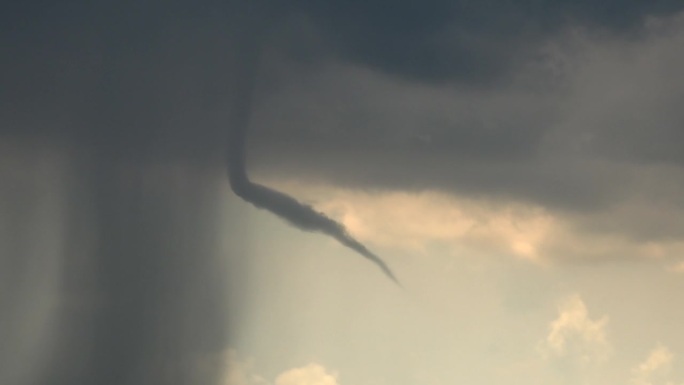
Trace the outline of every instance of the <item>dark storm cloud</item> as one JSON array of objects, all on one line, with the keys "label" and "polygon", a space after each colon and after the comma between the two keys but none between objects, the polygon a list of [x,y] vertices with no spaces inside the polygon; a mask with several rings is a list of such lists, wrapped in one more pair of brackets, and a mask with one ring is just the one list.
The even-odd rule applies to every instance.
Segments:
[{"label": "dark storm cloud", "polygon": [[302,6],[326,34],[331,44],[338,47],[347,60],[363,62],[379,70],[426,81],[454,80],[467,83],[488,83],[504,75],[522,60],[530,45],[567,26],[575,24],[596,25],[618,33],[632,33],[646,15],[662,15],[681,9],[683,4],[674,0],[648,1],[624,1],[614,0],[598,3],[591,1],[538,0],[510,1],[489,0],[481,1],[457,1],[435,0],[424,2],[379,0],[355,1],[329,2],[304,1]]},{"label": "dark storm cloud", "polygon": [[543,202],[547,204],[590,208],[606,199],[596,182],[600,168],[583,174],[573,166],[554,159],[543,159],[542,146],[545,137],[555,122],[558,107],[555,100],[546,95],[502,89],[492,92],[465,92],[447,87],[435,89],[409,83],[397,84],[390,78],[363,70],[333,68],[308,80],[298,79],[287,89],[264,102],[256,116],[253,160],[259,171],[270,172],[270,177],[288,173],[302,178],[330,180],[350,186],[416,190],[439,189],[470,194],[481,194]]},{"label": "dark storm cloud", "polygon": [[16,135],[38,134],[53,137],[68,137],[80,143],[126,152],[132,156],[147,156],[164,152],[199,157],[219,149],[209,146],[224,137],[217,125],[212,124],[229,83],[230,70],[223,71],[218,68],[227,68],[231,50],[231,37],[235,31],[221,25],[227,21],[193,7],[181,7],[179,3],[159,4],[123,3],[111,8],[73,3],[61,6],[47,5],[33,9],[29,14],[6,16],[10,22],[3,37],[6,59],[1,66],[2,88],[3,131]]},{"label": "dark storm cloud", "polygon": [[375,70],[348,64],[333,65],[289,80],[257,106],[253,152],[255,174],[271,179],[296,178],[305,183],[322,182],[368,190],[441,190],[468,197],[524,202],[541,206],[572,222],[573,231],[589,236],[601,234],[631,242],[676,242],[684,233],[681,197],[684,159],[677,147],[684,118],[679,107],[684,81],[680,69],[684,63],[684,26],[681,15],[649,19],[628,34],[606,34],[605,29],[575,28],[556,35],[539,48],[544,60],[531,60],[505,82],[475,88],[452,82],[438,85],[409,81]]},{"label": "dark storm cloud", "polygon": [[[618,34],[634,32],[647,15],[665,14],[681,8],[681,3],[674,1],[609,1],[598,4],[587,1],[430,1],[426,2],[352,1],[319,2],[302,0],[293,2],[262,1],[140,2],[127,1],[106,5],[85,2],[12,4],[2,12],[1,38],[5,59],[0,64],[2,131],[17,134],[34,133],[60,135],[67,133],[82,141],[86,140],[138,154],[150,151],[199,156],[207,152],[205,147],[221,143],[225,105],[235,72],[231,68],[235,62],[235,44],[245,32],[271,29],[276,37],[283,25],[304,21],[312,26],[309,33],[344,62],[357,63],[384,72],[420,81],[450,80],[470,84],[490,84],[519,66],[534,50],[535,44],[567,25],[596,25]],[[305,42],[277,41],[288,54],[316,58],[316,47],[306,47]]]},{"label": "dark storm cloud", "polygon": [[[5,120],[16,124],[3,124],[3,130],[18,131],[32,130],[71,131],[117,131],[109,139],[126,142],[150,142],[173,131],[177,143],[213,142],[207,129],[194,129],[194,135],[183,134],[191,130],[169,128],[171,119],[192,107],[211,112],[212,104],[223,100],[230,83],[233,46],[241,31],[272,28],[295,15],[301,15],[315,28],[312,32],[344,61],[361,63],[381,71],[418,80],[436,81],[442,79],[474,84],[489,83],[508,73],[522,62],[535,44],[567,25],[596,25],[619,34],[634,32],[646,16],[667,14],[683,7],[679,1],[609,1],[605,2],[573,1],[462,1],[394,2],[376,0],[372,1],[218,2],[139,2],[125,1],[109,6],[85,2],[12,4],[2,13],[2,40],[6,59],[0,65],[3,87],[0,94]],[[83,121],[83,110],[91,111],[90,121]],[[137,134],[125,133],[124,125]],[[99,127],[109,123],[115,128]]]},{"label": "dark storm cloud", "polygon": [[[438,1],[416,2],[362,1],[313,2],[225,1],[11,2],[0,13],[0,143],[20,152],[3,151],[2,199],[4,243],[0,281],[16,286],[2,306],[0,320],[15,332],[25,320],[16,312],[34,297],[21,291],[32,286],[28,261],[40,266],[54,255],[62,255],[64,285],[53,288],[61,297],[48,356],[55,357],[28,371],[34,377],[13,383],[115,384],[192,383],[186,365],[198,355],[223,349],[234,315],[225,313],[228,300],[221,292],[224,267],[214,257],[211,238],[220,236],[214,220],[221,200],[223,171],[211,175],[212,168],[223,168],[226,148],[230,146],[229,115],[244,54],[236,44],[267,30],[265,72],[256,93],[249,157],[257,176],[304,177],[363,188],[431,189],[528,201],[570,210],[605,208],[625,194],[642,206],[654,196],[668,204],[681,198],[678,141],[681,129],[679,65],[666,70],[670,77],[658,79],[670,93],[609,93],[626,79],[638,79],[644,71],[589,66],[579,91],[559,80],[566,93],[560,97],[542,87],[555,76],[543,61],[528,74],[534,86],[511,85],[519,69],[534,61],[539,47],[565,28],[580,25],[629,42],[638,40],[646,16],[670,14],[682,6],[680,1],[616,1]],[[50,177],[13,164],[18,158],[41,159],[54,150],[69,158],[58,176],[67,182],[63,190],[23,181]],[[49,236],[63,238],[64,248],[34,254],[32,232],[48,222],[62,225]],[[674,163],[644,180],[635,177],[632,166],[662,160]],[[220,237],[231,237],[232,252],[245,258],[240,214],[235,214],[233,231]],[[630,221],[636,232],[661,233],[656,209],[650,221]],[[40,203],[47,201],[45,191],[59,195],[65,214],[57,218]],[[3,359],[36,341],[19,339],[0,348]],[[677,41],[646,57],[668,57],[682,51]],[[635,218],[630,212],[596,224],[609,227]],[[644,106],[651,106],[647,122],[638,111]],[[656,79],[637,81],[639,92]],[[608,118],[626,112],[622,123]],[[230,275],[230,282],[240,281],[239,271]],[[209,374],[200,384],[219,381]],[[361,69],[362,75],[346,72],[350,68]],[[607,62],[599,51],[595,63]],[[598,108],[608,97],[608,108]]]}]

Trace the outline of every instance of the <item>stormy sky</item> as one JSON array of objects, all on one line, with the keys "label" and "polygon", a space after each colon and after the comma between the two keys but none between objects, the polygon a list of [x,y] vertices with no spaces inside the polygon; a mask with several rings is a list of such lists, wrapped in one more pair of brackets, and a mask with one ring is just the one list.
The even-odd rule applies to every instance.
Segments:
[{"label": "stormy sky", "polygon": [[[0,12],[0,372],[1,384],[199,384],[241,385],[448,384],[684,384],[681,293],[684,288],[684,109],[684,4],[678,1],[393,1],[172,1],[83,2],[14,2]],[[240,199],[229,184],[229,160],[239,158],[252,186],[291,198],[333,220],[392,267],[406,289],[398,289],[361,256],[320,234],[304,232]],[[244,146],[235,143],[235,122],[244,122]]]}]

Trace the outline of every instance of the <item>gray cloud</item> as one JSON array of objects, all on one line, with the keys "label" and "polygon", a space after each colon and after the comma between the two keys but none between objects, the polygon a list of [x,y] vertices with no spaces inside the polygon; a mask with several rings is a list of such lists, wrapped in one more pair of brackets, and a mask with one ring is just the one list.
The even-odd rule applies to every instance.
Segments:
[{"label": "gray cloud", "polygon": [[281,81],[275,91],[261,97],[256,109],[252,162],[257,176],[280,179],[285,175],[305,181],[324,182],[363,189],[440,190],[466,196],[516,201],[539,205],[571,221],[579,234],[600,234],[640,242],[676,242],[683,234],[681,194],[684,188],[681,155],[676,148],[683,118],[677,105],[684,80],[680,76],[684,30],[681,16],[650,19],[641,27],[638,38],[608,34],[589,28],[571,28],[548,40],[538,51],[541,59],[530,61],[506,82],[494,87],[474,88],[451,83],[436,85],[400,80],[381,72],[353,65],[335,64]]},{"label": "gray cloud", "polygon": [[[18,287],[2,305],[1,318],[15,330],[34,309],[22,288],[36,287],[59,294],[60,308],[45,319],[59,337],[44,346],[55,359],[49,367],[30,371],[52,383],[156,383],[165,375],[182,384],[189,377],[154,370],[182,362],[199,352],[221,349],[234,315],[225,313],[227,299],[221,292],[224,271],[209,245],[218,228],[213,221],[225,172],[211,173],[224,165],[229,119],[242,54],[236,47],[249,27],[274,29],[265,56],[265,76],[257,87],[249,165],[254,175],[308,178],[367,189],[441,189],[452,193],[531,202],[578,217],[578,227],[651,239],[680,237],[682,212],[681,129],[681,21],[668,30],[642,26],[649,16],[665,16],[682,7],[678,1],[541,2],[423,2],[420,7],[404,2],[197,2],[125,1],[114,4],[13,2],[0,15],[0,38],[4,59],[0,63],[0,141],[13,151],[3,151],[2,197],[4,246],[0,279]],[[47,239],[63,238],[64,250],[58,251],[65,285],[34,286],[34,266],[47,266],[52,253],[31,248],[35,229]],[[46,176],[26,170],[19,159],[42,159],[56,149],[66,156],[64,189],[30,184]],[[41,191],[60,193],[64,217],[51,217],[49,199]],[[19,338],[0,350],[3,360],[34,341]],[[235,257],[244,255],[239,226],[231,226]],[[563,38],[564,31],[585,27],[589,42]],[[51,230],[44,224],[61,223],[62,233]],[[228,280],[239,283],[239,272]]]},{"label": "gray cloud", "polygon": [[577,24],[597,25],[621,33],[632,33],[645,15],[662,15],[682,8],[676,1],[606,1],[598,5],[589,1],[516,1],[452,1],[436,0],[424,2],[374,0],[368,1],[325,2],[301,1],[301,7],[320,27],[332,45],[336,46],[345,58],[370,65],[378,70],[425,81],[441,81],[453,79],[463,83],[486,83],[505,75],[525,55],[530,43],[534,43],[568,25]]}]

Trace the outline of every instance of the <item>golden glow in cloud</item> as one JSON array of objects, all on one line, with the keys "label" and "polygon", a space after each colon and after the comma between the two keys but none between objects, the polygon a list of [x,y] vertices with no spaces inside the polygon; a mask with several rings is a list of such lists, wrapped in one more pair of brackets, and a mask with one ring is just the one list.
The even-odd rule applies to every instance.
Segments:
[{"label": "golden glow in cloud", "polygon": [[[408,192],[394,191],[370,191],[354,190],[294,181],[268,179],[265,183],[301,198],[316,209],[343,223],[355,237],[376,247],[394,248],[416,253],[426,253],[431,245],[439,245],[457,255],[507,255],[541,264],[557,261],[642,258],[671,266],[670,258],[684,254],[684,243],[676,239],[659,240],[641,239],[615,231],[611,228],[594,231],[587,230],[604,219],[622,211],[621,207],[616,208],[617,212],[593,213],[578,215],[550,211],[542,207],[512,201],[506,202],[461,197],[435,191]],[[680,265],[673,270],[684,271]]]},{"label": "golden glow in cloud", "polygon": [[276,182],[277,187],[299,196],[315,197],[316,201],[313,206],[327,215],[341,221],[353,235],[364,241],[383,247],[403,249],[415,252],[424,252],[429,244],[440,244],[450,246],[456,250],[492,250],[531,260],[541,260],[540,249],[543,243],[555,226],[555,220],[540,208],[513,204],[504,205],[459,198],[442,193],[430,191],[417,193],[397,192],[370,193],[322,186],[304,187],[297,183]]},{"label": "golden glow in cloud", "polygon": [[672,266],[671,266],[669,270],[676,273],[680,273],[680,274],[684,273],[684,262],[681,262]]},{"label": "golden glow in cloud", "polygon": [[362,238],[387,247],[402,247],[414,250],[422,250],[427,243],[436,242],[477,247],[488,245],[526,259],[537,259],[539,246],[551,225],[552,220],[539,210],[513,206],[491,209],[466,200],[460,200],[440,193],[428,192],[414,194],[394,192],[376,196],[360,193],[347,192],[344,197],[338,197],[322,203],[317,207],[331,215],[340,215],[343,221],[350,231]]}]

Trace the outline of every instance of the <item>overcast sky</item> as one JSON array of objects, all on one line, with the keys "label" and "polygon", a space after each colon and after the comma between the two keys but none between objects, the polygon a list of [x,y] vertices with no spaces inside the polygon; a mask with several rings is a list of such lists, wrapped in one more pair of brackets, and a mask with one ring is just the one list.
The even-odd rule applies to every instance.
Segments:
[{"label": "overcast sky", "polygon": [[[120,1],[112,4],[17,2],[0,12],[0,337],[0,383],[10,385],[47,384],[385,385],[479,384],[684,385],[684,309],[679,302],[684,284],[684,5],[678,1],[380,1],[201,1]],[[236,197],[225,163],[241,157],[244,150],[245,170],[251,181],[288,195],[344,225],[349,233],[387,263],[404,287],[399,289],[372,263],[323,234],[305,231]],[[246,145],[236,144],[234,130],[246,130]]]}]

